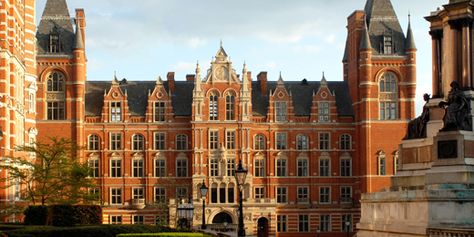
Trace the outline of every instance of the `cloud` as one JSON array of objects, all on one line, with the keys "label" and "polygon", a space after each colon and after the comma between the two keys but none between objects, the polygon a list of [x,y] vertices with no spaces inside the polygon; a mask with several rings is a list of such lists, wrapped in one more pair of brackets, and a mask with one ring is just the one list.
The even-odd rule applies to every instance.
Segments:
[{"label": "cloud", "polygon": [[318,45],[312,45],[309,44],[305,45],[298,45],[293,48],[293,51],[297,53],[314,54],[319,54],[317,53],[321,52],[321,47]]},{"label": "cloud", "polygon": [[199,47],[203,46],[207,44],[207,40],[199,37],[193,37],[189,39],[187,43],[190,48],[195,49]]},{"label": "cloud", "polygon": [[196,67],[196,63],[186,62],[178,62],[178,63],[172,66],[173,70],[177,72],[186,72],[186,73],[194,71]]}]

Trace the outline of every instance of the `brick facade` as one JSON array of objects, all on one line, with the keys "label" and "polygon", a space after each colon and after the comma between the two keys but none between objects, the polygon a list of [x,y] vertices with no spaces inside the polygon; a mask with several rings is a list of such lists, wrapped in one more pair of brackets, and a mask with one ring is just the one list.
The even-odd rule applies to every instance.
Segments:
[{"label": "brick facade", "polygon": [[[240,74],[236,71],[223,47],[219,48],[208,70],[203,70],[197,65],[195,74],[187,76],[186,80],[175,80],[174,73],[168,73],[166,80],[159,78],[155,81],[130,81],[113,78],[112,82],[86,81],[86,24],[84,10],[76,10],[74,30],[65,0],[48,0],[38,29],[37,72],[38,97],[36,121],[39,141],[52,134],[71,138],[86,147],[81,157],[93,167],[103,209],[104,223],[154,223],[161,220],[176,225],[176,204],[179,200],[191,198],[194,202],[195,212],[194,225],[201,224],[202,208],[199,187],[204,182],[209,188],[206,207],[206,223],[237,223],[237,186],[232,172],[240,160],[249,171],[246,184],[243,188],[245,223],[249,235],[265,229],[274,236],[314,236],[317,229],[335,236],[345,236],[344,221],[350,221],[352,231],[360,216],[359,198],[361,193],[378,191],[389,186],[389,179],[395,171],[397,145],[404,135],[407,121],[414,116],[416,48],[411,47],[400,26],[389,0],[368,0],[364,11],[355,11],[348,19],[348,34],[343,64],[345,81],[327,81],[323,74],[320,80],[285,81],[283,74],[275,81],[268,80],[266,72],[259,73],[255,80],[245,64]],[[390,22],[383,24],[377,21],[380,8],[377,4],[382,4]]]}]

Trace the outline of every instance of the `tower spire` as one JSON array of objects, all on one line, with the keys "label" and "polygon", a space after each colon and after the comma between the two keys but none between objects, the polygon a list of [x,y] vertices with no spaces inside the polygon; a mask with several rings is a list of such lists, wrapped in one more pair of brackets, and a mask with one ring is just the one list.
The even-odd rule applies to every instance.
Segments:
[{"label": "tower spire", "polygon": [[409,12],[408,17],[408,25],[406,41],[406,50],[409,50],[416,49],[415,41],[414,38],[413,33],[411,27],[411,16]]},{"label": "tower spire", "polygon": [[[364,28],[362,34],[362,36],[359,49],[364,50],[371,50],[372,48],[370,40],[369,32],[368,31],[367,20],[368,19],[364,20]],[[366,16],[367,18],[367,15]]]}]

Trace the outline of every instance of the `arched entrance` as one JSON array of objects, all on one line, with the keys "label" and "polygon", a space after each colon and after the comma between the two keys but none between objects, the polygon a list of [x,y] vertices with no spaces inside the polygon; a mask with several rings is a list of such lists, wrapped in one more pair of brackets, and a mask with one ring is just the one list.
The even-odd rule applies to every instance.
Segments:
[{"label": "arched entrance", "polygon": [[220,213],[219,213],[213,218],[212,223],[215,224],[222,224],[224,223],[231,224],[233,223],[232,218],[228,213],[222,212]]},{"label": "arched entrance", "polygon": [[257,228],[257,237],[268,237],[269,227],[269,223],[267,218],[263,217],[262,217],[258,219]]}]

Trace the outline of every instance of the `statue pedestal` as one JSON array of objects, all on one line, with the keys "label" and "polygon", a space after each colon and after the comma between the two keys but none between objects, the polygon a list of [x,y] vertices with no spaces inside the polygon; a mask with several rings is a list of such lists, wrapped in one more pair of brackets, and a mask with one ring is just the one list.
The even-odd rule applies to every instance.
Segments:
[{"label": "statue pedestal", "polygon": [[358,230],[357,237],[373,237],[458,236],[474,236],[474,132],[468,131],[444,131],[438,133],[433,137],[418,139],[404,140],[400,146],[400,157],[401,163],[397,175],[393,177],[390,191],[366,194],[362,194],[361,205],[362,212],[360,222],[357,226]]}]

